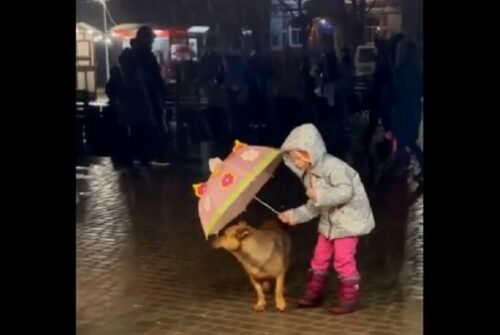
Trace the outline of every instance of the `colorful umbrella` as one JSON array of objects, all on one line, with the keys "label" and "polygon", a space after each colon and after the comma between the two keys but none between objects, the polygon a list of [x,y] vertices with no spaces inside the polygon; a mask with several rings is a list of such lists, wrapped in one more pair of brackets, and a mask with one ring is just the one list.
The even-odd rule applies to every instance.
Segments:
[{"label": "colorful umbrella", "polygon": [[193,185],[195,193],[199,199],[198,210],[203,229],[206,237],[213,234],[217,234],[220,230],[243,211],[254,198],[274,212],[279,213],[270,206],[254,196],[270,178],[281,161],[280,151],[269,147],[245,145],[237,140],[231,154],[223,161],[217,158],[209,160],[211,175],[206,182]]}]

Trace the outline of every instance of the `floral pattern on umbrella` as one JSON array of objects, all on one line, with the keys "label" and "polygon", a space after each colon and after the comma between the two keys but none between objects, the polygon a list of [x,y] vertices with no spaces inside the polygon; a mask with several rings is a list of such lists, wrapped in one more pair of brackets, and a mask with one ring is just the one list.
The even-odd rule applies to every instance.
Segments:
[{"label": "floral pattern on umbrella", "polygon": [[195,194],[198,198],[200,198],[205,194],[208,189],[208,187],[207,183],[200,183],[198,184],[194,184],[193,187]]},{"label": "floral pattern on umbrella", "polygon": [[245,161],[251,162],[257,159],[260,155],[259,151],[256,150],[252,148],[251,149],[245,150],[240,156],[241,159]]},{"label": "floral pattern on umbrella", "polygon": [[225,174],[223,178],[222,176],[221,183],[222,187],[229,187],[233,186],[235,178],[234,176],[235,175],[230,172],[229,172]]}]

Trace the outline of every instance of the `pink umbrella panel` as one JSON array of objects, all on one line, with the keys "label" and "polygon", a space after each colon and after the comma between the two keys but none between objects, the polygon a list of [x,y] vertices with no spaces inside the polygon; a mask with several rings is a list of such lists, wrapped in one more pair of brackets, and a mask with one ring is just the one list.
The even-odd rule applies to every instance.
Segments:
[{"label": "pink umbrella panel", "polygon": [[267,147],[246,145],[237,141],[232,153],[226,160],[220,162],[212,173],[207,182],[194,185],[195,193],[199,198],[198,210],[205,236],[216,234],[232,220],[241,214],[266,182],[270,179],[281,160],[280,150]]}]

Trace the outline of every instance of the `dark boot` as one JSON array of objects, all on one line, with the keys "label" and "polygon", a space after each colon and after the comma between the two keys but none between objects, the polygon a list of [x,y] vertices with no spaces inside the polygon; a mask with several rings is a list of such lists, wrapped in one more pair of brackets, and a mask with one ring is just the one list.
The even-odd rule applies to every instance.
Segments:
[{"label": "dark boot", "polygon": [[359,278],[354,280],[341,280],[339,283],[337,302],[335,306],[330,309],[330,313],[335,315],[339,315],[346,314],[354,312],[358,309],[359,293]]},{"label": "dark boot", "polygon": [[319,306],[322,302],[327,280],[327,273],[323,273],[310,271],[308,284],[304,296],[297,302],[298,308],[306,308],[315,307]]}]

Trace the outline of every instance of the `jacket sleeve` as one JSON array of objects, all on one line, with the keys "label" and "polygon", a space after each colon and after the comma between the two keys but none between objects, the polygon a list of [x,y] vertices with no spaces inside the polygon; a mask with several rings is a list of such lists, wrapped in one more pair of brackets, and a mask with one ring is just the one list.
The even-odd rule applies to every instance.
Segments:
[{"label": "jacket sleeve", "polygon": [[314,204],[312,200],[309,200],[307,203],[299,207],[292,210],[292,214],[295,219],[298,223],[304,223],[309,221],[318,216],[319,216],[320,212],[319,210]]},{"label": "jacket sleeve", "polygon": [[346,170],[344,169],[338,171],[330,171],[327,175],[328,181],[322,185],[316,184],[316,200],[313,204],[317,207],[335,207],[340,206],[350,201],[354,193],[352,178],[348,175]]}]

